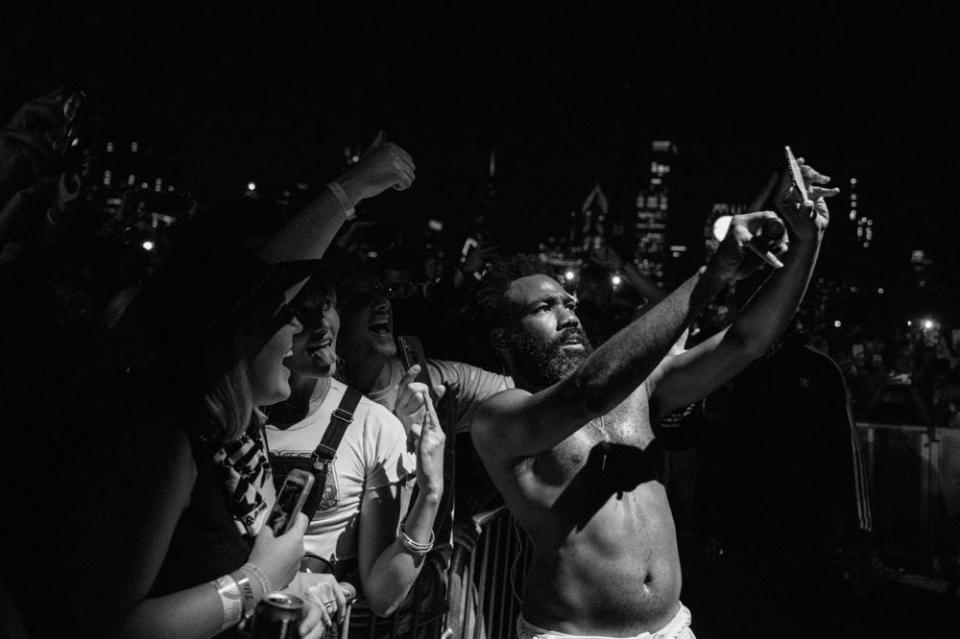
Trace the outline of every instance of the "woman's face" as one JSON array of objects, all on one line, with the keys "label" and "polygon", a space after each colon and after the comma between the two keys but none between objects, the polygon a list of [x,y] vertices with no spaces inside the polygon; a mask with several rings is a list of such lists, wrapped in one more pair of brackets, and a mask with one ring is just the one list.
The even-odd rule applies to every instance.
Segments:
[{"label": "woman's face", "polygon": [[333,376],[336,372],[337,362],[336,347],[337,337],[340,327],[340,320],[336,307],[336,297],[334,292],[328,291],[309,296],[299,304],[297,313],[303,324],[303,331],[294,336],[293,344],[293,355],[286,362],[292,371],[298,375],[315,378]]},{"label": "woman's face", "polygon": [[250,367],[250,381],[254,404],[258,406],[267,406],[284,400],[292,393],[289,384],[290,369],[285,366],[285,359],[291,356],[294,335],[302,330],[302,325],[295,315],[277,331],[253,360]]}]

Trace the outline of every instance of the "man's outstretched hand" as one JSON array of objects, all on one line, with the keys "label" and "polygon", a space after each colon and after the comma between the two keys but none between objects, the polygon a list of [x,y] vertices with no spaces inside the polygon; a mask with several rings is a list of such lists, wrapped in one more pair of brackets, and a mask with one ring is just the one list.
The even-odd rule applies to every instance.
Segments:
[{"label": "man's outstretched hand", "polygon": [[821,173],[806,163],[803,158],[797,158],[799,164],[808,198],[804,200],[803,195],[794,183],[791,172],[787,169],[781,177],[776,199],[777,208],[789,226],[792,233],[792,239],[803,241],[814,239],[822,235],[829,223],[829,213],[825,199],[839,193],[839,189],[826,187],[831,178]]},{"label": "man's outstretched hand", "polygon": [[[764,261],[758,253],[769,251],[775,254],[782,253],[786,248],[786,237],[781,224],[770,224],[767,220],[779,220],[778,216],[771,211],[760,211],[751,213],[736,215],[731,218],[730,227],[707,267],[724,280],[734,281],[746,278],[759,268]],[[780,226],[778,235],[770,235],[770,229],[776,230]],[[752,245],[757,251],[751,250]]]}]

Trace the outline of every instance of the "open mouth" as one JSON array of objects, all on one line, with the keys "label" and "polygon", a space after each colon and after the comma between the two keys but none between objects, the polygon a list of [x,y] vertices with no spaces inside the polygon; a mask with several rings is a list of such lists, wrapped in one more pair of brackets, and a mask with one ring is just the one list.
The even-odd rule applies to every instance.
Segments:
[{"label": "open mouth", "polygon": [[385,337],[390,335],[392,331],[392,328],[389,320],[385,320],[381,321],[375,322],[370,325],[369,330],[378,336]]},{"label": "open mouth", "polygon": [[307,355],[311,358],[317,360],[330,361],[332,354],[333,339],[331,335],[327,334],[324,337],[308,346],[306,350]]}]

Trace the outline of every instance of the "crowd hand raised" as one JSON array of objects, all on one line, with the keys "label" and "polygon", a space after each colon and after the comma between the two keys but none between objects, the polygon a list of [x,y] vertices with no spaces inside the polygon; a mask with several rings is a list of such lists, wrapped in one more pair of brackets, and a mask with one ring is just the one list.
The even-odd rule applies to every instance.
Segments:
[{"label": "crowd hand raised", "polygon": [[425,408],[420,413],[420,421],[412,424],[409,434],[414,439],[417,461],[417,473],[416,478],[421,494],[438,498],[443,494],[443,467],[445,436],[425,385],[417,384],[423,388],[418,391],[419,400]]},{"label": "crowd hand raised", "polygon": [[762,256],[767,253],[776,254],[786,250],[786,236],[782,229],[782,224],[769,224],[767,228],[780,227],[780,234],[776,236],[765,236],[763,232],[765,220],[778,220],[777,215],[771,211],[760,211],[733,216],[727,233],[710,262],[709,268],[713,269],[723,279],[734,281],[746,278],[754,272],[765,260]]},{"label": "crowd hand raised", "polygon": [[398,145],[386,141],[382,130],[355,166],[345,172],[336,180],[353,200],[354,204],[362,200],[376,196],[388,189],[405,190],[411,186],[415,178],[415,165],[409,153]]},{"label": "crowd hand raised", "polygon": [[[410,433],[414,423],[423,424],[423,417],[426,407],[423,397],[428,394],[426,384],[414,381],[421,371],[420,365],[415,364],[406,371],[398,384],[397,397],[394,406],[394,414],[402,423],[406,432]],[[438,401],[444,396],[446,388],[442,385],[436,385],[433,389]]]},{"label": "crowd hand raised", "polygon": [[281,590],[291,583],[296,575],[304,552],[303,537],[309,523],[306,514],[298,513],[295,523],[290,530],[279,536],[275,536],[271,528],[265,524],[258,534],[248,561],[262,568],[273,590]]},{"label": "crowd hand raised", "polygon": [[822,234],[829,224],[829,213],[825,198],[839,194],[839,189],[826,187],[832,178],[819,172],[805,162],[803,158],[797,158],[797,162],[800,167],[808,198],[804,200],[802,192],[795,186],[791,171],[786,170],[781,177],[776,199],[777,208],[790,228],[795,238],[799,240],[807,240]]}]

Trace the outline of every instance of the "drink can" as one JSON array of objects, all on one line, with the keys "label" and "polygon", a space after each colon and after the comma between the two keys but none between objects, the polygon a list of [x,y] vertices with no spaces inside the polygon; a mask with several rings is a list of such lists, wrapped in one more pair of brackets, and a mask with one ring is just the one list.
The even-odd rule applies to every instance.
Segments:
[{"label": "drink can", "polygon": [[252,635],[254,639],[299,639],[299,634],[298,628],[303,618],[303,602],[299,597],[279,592],[275,592],[267,595],[257,606],[253,626],[253,631]]}]

